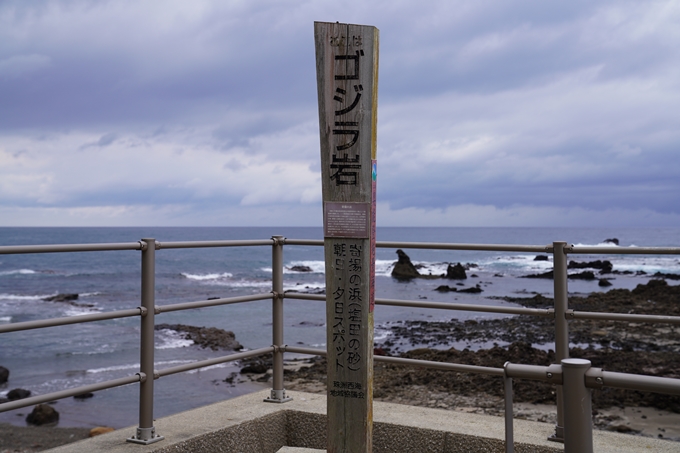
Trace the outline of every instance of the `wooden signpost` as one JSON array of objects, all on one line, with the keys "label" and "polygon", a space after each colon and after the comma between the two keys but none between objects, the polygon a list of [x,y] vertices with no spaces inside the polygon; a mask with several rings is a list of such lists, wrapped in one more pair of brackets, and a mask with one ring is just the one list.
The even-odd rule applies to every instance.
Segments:
[{"label": "wooden signpost", "polygon": [[371,26],[315,22],[316,59],[321,151],[326,287],[328,386],[327,401],[329,453],[369,453],[372,449],[373,353],[375,255],[376,155],[378,58],[378,29]]}]

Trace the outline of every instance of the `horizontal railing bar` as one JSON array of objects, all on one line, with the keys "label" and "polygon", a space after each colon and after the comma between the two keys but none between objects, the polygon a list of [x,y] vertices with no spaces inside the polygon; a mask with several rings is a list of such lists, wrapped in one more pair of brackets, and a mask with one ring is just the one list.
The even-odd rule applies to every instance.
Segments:
[{"label": "horizontal railing bar", "polygon": [[374,356],[374,361],[381,362],[415,366],[420,367],[438,369],[458,372],[480,374],[499,376],[504,376],[504,370],[501,368],[497,368],[469,365],[431,361],[411,359],[383,356]]},{"label": "horizontal railing bar", "polygon": [[157,249],[170,249],[193,248],[225,247],[256,246],[272,246],[273,242],[270,238],[267,240],[227,240],[205,241],[186,241],[164,242],[160,242],[156,241],[156,245]]},{"label": "horizontal railing bar", "polygon": [[142,250],[142,243],[141,242],[121,243],[70,244],[32,245],[10,246],[0,246],[0,255],[5,254],[19,254],[42,253],[82,252],[107,251],[132,250]]},{"label": "horizontal railing bar", "polygon": [[562,370],[561,365],[555,364],[548,366],[529,365],[506,362],[504,366],[505,371],[508,377],[516,379],[527,379],[548,382],[560,385],[562,384]]},{"label": "horizontal railing bar", "polygon": [[324,240],[319,240],[299,239],[295,239],[285,238],[284,241],[284,245],[291,245],[314,246],[324,246]]},{"label": "horizontal railing bar", "polygon": [[[651,392],[669,394],[680,395],[680,379],[633,374],[606,371],[602,371],[601,375],[604,386],[620,388],[625,389]],[[589,384],[588,387],[598,388],[601,386]]]},{"label": "horizontal railing bar", "polygon": [[[376,247],[381,248],[398,248],[421,249],[465,250],[490,251],[510,251],[534,253],[551,253],[553,248],[552,245],[544,246],[525,245],[503,244],[473,244],[451,243],[426,243],[383,241],[376,241]],[[286,238],[284,244],[287,245],[300,245],[323,246],[324,240],[303,240]]]},{"label": "horizontal railing bar", "polygon": [[247,302],[254,301],[272,299],[272,293],[261,293],[253,295],[228,298],[224,298],[191,302],[157,306],[154,308],[157,314],[175,311],[199,308]]},{"label": "horizontal railing bar", "polygon": [[156,378],[187,371],[214,365],[247,358],[266,354],[274,351],[274,346],[256,349],[251,351],[243,352],[217,358],[200,361],[196,361],[188,364],[157,370],[154,373]]},{"label": "horizontal railing bar", "polygon": [[[412,359],[383,356],[374,356],[374,362],[381,362],[415,366],[420,367],[446,370],[451,371],[458,372],[482,374],[500,376],[504,376],[504,370],[500,368],[496,368],[479,366],[459,364],[431,361]],[[313,355],[326,356],[328,351],[317,349],[296,347],[290,346],[285,346],[284,352],[308,354]]]},{"label": "horizontal railing bar", "polygon": [[146,310],[141,307],[136,307],[138,308],[108,312],[82,315],[22,322],[0,325],[0,333],[19,331],[59,326],[98,321],[104,320],[138,316],[142,315]]},{"label": "horizontal railing bar", "polygon": [[680,324],[680,317],[676,316],[654,315],[634,314],[612,313],[592,312],[572,311],[568,311],[566,315],[567,319],[578,319],[603,320],[637,322],[662,323],[675,324]]},{"label": "horizontal railing bar", "polygon": [[284,353],[285,352],[305,354],[323,356],[327,356],[327,351],[320,349],[306,348],[294,346],[285,345],[282,349]]},{"label": "horizontal railing bar", "polygon": [[29,406],[36,404],[40,404],[77,395],[121,386],[142,381],[146,376],[142,373],[117,379],[106,381],[100,383],[88,385],[37,396],[22,399],[0,404],[0,412],[4,412]]},{"label": "horizontal railing bar", "polygon": [[493,313],[506,314],[519,314],[548,317],[554,317],[554,309],[536,309],[517,307],[485,306],[469,304],[457,304],[438,302],[430,302],[410,301],[390,299],[376,299],[375,302],[377,305],[400,306],[419,308],[428,308],[449,310],[462,311],[469,311]]},{"label": "horizontal railing bar", "polygon": [[543,246],[504,244],[474,244],[452,243],[427,243],[405,242],[397,242],[377,241],[375,247],[387,248],[431,249],[456,250],[491,251],[506,251],[536,253],[551,253],[553,249],[552,245]]},{"label": "horizontal railing bar", "polygon": [[569,246],[564,249],[566,253],[571,254],[646,254],[644,255],[675,254],[680,255],[680,248],[676,247],[603,247],[581,246]]},{"label": "horizontal railing bar", "polygon": [[326,300],[326,296],[322,294],[311,294],[295,292],[291,292],[285,291],[284,294],[284,298],[292,299],[307,300],[324,301]]},{"label": "horizontal railing bar", "polygon": [[[470,311],[505,314],[517,314],[548,317],[554,317],[554,309],[537,309],[518,307],[484,306],[469,304],[456,304],[440,302],[425,302],[404,300],[386,299],[379,298],[375,300],[376,305],[401,306],[419,308],[427,308],[460,311]],[[325,301],[325,295],[321,295],[292,292],[285,292],[285,298],[304,300],[308,300]]]}]

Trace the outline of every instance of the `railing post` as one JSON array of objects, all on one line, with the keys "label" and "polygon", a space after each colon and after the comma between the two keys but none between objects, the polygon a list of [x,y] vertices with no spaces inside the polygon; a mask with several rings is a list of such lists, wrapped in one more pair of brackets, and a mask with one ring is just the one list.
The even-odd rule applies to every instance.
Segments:
[{"label": "railing post", "polygon": [[283,352],[281,349],[283,346],[283,252],[284,236],[273,236],[272,261],[272,326],[272,342],[275,349],[273,353],[273,383],[270,397],[263,400],[267,402],[284,403],[293,399],[286,396],[283,379]]},{"label": "railing post", "polygon": [[155,322],[154,318],[155,312],[155,258],[156,242],[154,238],[142,239],[141,301],[142,305],[146,310],[146,314],[141,317],[140,354],[140,372],[144,374],[146,378],[141,381],[140,386],[139,413],[139,425],[136,431],[136,435],[127,439],[128,442],[137,443],[147,445],[164,439],[164,437],[156,434],[153,424],[154,372],[154,332]]},{"label": "railing post", "polygon": [[591,361],[573,358],[561,360],[563,375],[563,388],[565,396],[564,403],[564,453],[593,453],[592,414],[591,390],[585,386],[585,374],[591,365]]},{"label": "railing post", "polygon": [[513,398],[513,379],[507,374],[507,365],[511,362],[506,362],[504,366],[505,375],[504,378],[505,413],[505,453],[514,453],[514,431]]},{"label": "railing post", "polygon": [[[568,307],[567,259],[567,256],[564,249],[568,244],[563,241],[555,241],[553,247],[554,300],[555,320],[555,346],[556,360],[560,362],[565,359],[569,358],[569,343],[568,326],[566,318],[566,314]],[[557,423],[555,427],[555,433],[547,439],[558,442],[564,442],[564,408],[563,388],[559,384],[556,389],[557,399]]]}]

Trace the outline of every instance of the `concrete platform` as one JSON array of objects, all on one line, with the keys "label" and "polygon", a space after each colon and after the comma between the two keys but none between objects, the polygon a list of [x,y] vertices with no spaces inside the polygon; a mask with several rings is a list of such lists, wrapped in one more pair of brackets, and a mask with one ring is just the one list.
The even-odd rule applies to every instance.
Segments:
[{"label": "concrete platform", "polygon": [[[135,426],[49,450],[52,453],[87,453],[103,451],[114,453],[160,453],[219,452],[254,453],[307,453],[324,451],[326,438],[326,395],[287,392],[294,400],[284,404],[266,403],[262,401],[270,394],[268,390],[251,394],[156,420],[155,431],[166,439],[147,446],[128,443],[124,439],[133,435]],[[374,453],[439,453],[504,452],[504,419],[497,417],[386,403],[374,402]],[[680,453],[680,443],[663,440],[606,432],[594,431],[595,453],[647,452],[666,453]],[[523,420],[514,420],[515,452],[520,453],[550,453],[563,451],[562,445],[545,440],[553,431],[553,425]]]}]

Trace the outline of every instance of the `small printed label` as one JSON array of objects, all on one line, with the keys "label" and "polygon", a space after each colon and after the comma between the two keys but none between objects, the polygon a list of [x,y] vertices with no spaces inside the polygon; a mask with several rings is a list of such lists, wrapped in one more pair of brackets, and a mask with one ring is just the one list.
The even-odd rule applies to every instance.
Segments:
[{"label": "small printed label", "polygon": [[370,224],[370,215],[371,203],[343,202],[324,202],[324,237],[347,238],[369,238]]}]

